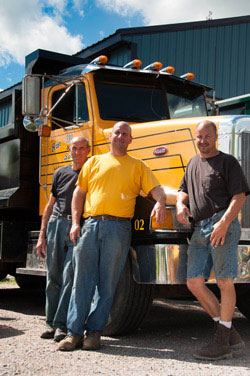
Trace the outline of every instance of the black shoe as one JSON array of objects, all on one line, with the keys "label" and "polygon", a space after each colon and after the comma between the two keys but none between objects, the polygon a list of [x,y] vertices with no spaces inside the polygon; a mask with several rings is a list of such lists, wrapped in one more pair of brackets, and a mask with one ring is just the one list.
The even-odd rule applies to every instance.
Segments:
[{"label": "black shoe", "polygon": [[67,334],[67,330],[66,329],[56,328],[54,335],[54,340],[55,342],[59,342],[65,338]]},{"label": "black shoe", "polygon": [[54,338],[55,330],[53,328],[49,328],[41,334],[40,338],[47,339],[52,339]]}]

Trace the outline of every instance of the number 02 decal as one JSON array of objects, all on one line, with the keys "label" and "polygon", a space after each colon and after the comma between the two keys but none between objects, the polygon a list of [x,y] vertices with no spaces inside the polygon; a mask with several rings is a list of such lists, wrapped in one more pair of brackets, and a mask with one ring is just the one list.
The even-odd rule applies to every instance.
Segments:
[{"label": "number 02 decal", "polygon": [[134,229],[137,231],[143,231],[144,229],[144,220],[142,219],[136,219],[134,222]]}]

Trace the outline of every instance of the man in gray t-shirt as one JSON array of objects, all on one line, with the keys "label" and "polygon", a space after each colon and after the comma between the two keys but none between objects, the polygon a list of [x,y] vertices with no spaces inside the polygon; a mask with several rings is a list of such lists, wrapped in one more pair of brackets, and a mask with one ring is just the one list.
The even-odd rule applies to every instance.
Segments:
[{"label": "man in gray t-shirt", "polygon": [[78,176],[82,166],[87,160],[87,156],[90,151],[89,143],[87,139],[83,137],[76,137],[71,140],[69,150],[72,157],[72,164],[61,167],[54,172],[51,193],[42,217],[40,233],[36,247],[38,255],[41,257],[47,256],[46,260],[47,268],[46,299],[46,321],[47,329],[42,333],[41,337],[46,339],[53,338],[58,342],[64,338],[67,334],[66,325],[67,314],[73,281],[72,254],[74,244],[71,241],[69,235],[72,223],[71,218],[71,203],[73,193]]},{"label": "man in gray t-shirt", "polygon": [[[177,220],[183,224],[188,224],[188,217],[194,219],[195,227],[188,249],[187,274],[187,286],[205,310],[215,322],[216,332],[211,342],[196,352],[194,356],[199,359],[213,360],[232,357],[232,349],[243,347],[243,342],[240,336],[232,325],[232,319],[236,302],[236,296],[234,284],[234,279],[237,275],[237,253],[241,230],[237,217],[244,203],[246,197],[250,192],[247,182],[238,161],[232,156],[221,152],[216,148],[217,134],[216,125],[212,122],[207,120],[198,124],[196,128],[196,143],[200,153],[190,160],[180,186],[176,206]],[[221,296],[221,304],[204,283],[208,279],[212,266],[214,267],[215,277]]]},{"label": "man in gray t-shirt", "polygon": [[241,168],[237,160],[231,155],[218,151],[216,155],[208,158],[205,158],[198,154],[190,160],[180,186],[179,191],[184,192],[189,196],[189,205],[193,220],[196,222],[210,217],[214,214],[224,209],[227,209],[233,196],[243,192],[249,193],[249,189],[248,184]]}]

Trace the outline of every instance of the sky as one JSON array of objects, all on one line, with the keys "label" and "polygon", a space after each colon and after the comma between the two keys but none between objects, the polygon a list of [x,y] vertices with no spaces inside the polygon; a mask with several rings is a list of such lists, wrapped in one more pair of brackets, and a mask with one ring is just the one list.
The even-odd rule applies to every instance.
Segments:
[{"label": "sky", "polygon": [[37,49],[42,49],[72,55],[114,33],[120,28],[137,27],[205,20],[209,18],[215,19],[250,15],[250,0],[119,0],[0,0],[0,23],[1,27],[0,38],[0,90],[4,90],[19,82],[25,74],[25,56]]}]

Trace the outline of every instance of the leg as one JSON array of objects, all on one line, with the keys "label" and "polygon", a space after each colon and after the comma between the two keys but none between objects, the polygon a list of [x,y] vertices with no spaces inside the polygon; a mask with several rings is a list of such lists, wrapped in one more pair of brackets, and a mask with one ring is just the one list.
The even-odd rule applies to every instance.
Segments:
[{"label": "leg", "polygon": [[220,318],[220,322],[224,322],[228,323],[228,328],[230,325],[230,329],[229,344],[231,349],[235,350],[240,349],[244,347],[244,342],[239,334],[231,323],[232,323],[233,316],[235,308],[236,302],[236,294],[233,279],[226,279],[216,280],[221,293],[221,297]]},{"label": "leg", "polygon": [[99,298],[98,286],[96,286],[94,296],[91,303],[91,306],[89,314],[90,315],[96,308]]},{"label": "leg", "polygon": [[210,251],[208,246],[209,242],[208,233],[209,235],[209,222],[204,228],[200,226],[195,227],[195,230],[192,236],[188,249],[187,253],[188,257],[187,262],[187,286],[200,303],[205,310],[211,317],[215,317],[219,316],[219,303],[217,299],[213,293],[207,288],[205,284],[205,280],[209,277],[212,265],[212,261]]},{"label": "leg", "polygon": [[217,280],[217,284],[220,290],[221,294],[220,318],[222,322],[223,321],[228,322],[232,321],[233,316],[235,308],[236,300],[236,294],[233,279],[229,278],[227,279],[219,279]]},{"label": "leg", "polygon": [[216,297],[211,290],[206,287],[205,282],[205,278],[203,277],[195,277],[197,278],[192,278],[187,280],[187,286],[188,288],[197,299],[203,308],[208,314],[209,316],[214,317],[220,317],[220,307],[218,299]]},{"label": "leg", "polygon": [[[221,310],[216,314],[212,307],[211,311],[208,310],[206,305],[203,305],[201,301],[199,300],[203,306],[204,309],[213,317],[220,316],[220,323],[216,323],[216,331],[214,336],[209,344],[204,346],[193,355],[199,359],[216,360],[226,358],[230,358],[232,355],[232,350],[240,349],[244,347],[244,343],[241,338],[239,334],[232,325],[230,329],[222,324],[221,321],[231,323],[235,307],[236,297],[233,279],[226,279],[216,280],[221,293],[221,304],[219,308],[219,302],[217,307]],[[212,296],[210,302],[212,302]]]},{"label": "leg", "polygon": [[52,214],[49,221],[47,231],[47,273],[46,296],[46,322],[48,326],[53,327],[53,322],[54,318],[59,302],[62,283],[63,267],[66,255],[65,230],[66,232],[65,223],[62,218],[58,218]]},{"label": "leg", "polygon": [[237,260],[238,248],[238,242],[240,238],[241,229],[237,218],[230,225],[227,232],[224,244],[217,247],[211,247],[212,254],[216,280],[221,293],[221,316],[220,314],[221,321],[231,322],[232,320],[236,302],[236,294],[234,284],[234,278],[236,278],[238,273],[238,264]]},{"label": "leg", "polygon": [[[66,332],[67,313],[72,289],[74,274],[72,262],[73,248],[74,244],[70,241],[69,237],[69,233],[71,224],[68,220],[67,233],[67,245],[68,247],[64,264],[63,269],[62,285],[61,288],[60,297],[56,313],[54,318],[53,325],[54,328],[59,328]],[[68,219],[63,219],[66,221]]]},{"label": "leg", "polygon": [[98,290],[100,298],[99,298],[96,309],[88,318],[86,325],[86,329],[90,332],[97,331],[102,332],[108,320],[108,318],[113,301],[115,291],[119,278],[121,272],[125,264],[129,249],[131,236],[130,231],[131,226],[130,221],[102,221],[100,225],[101,230],[100,230],[102,242],[100,251],[99,274],[99,279]]},{"label": "leg", "polygon": [[[233,280],[237,275],[237,247],[240,234],[240,230],[238,220],[234,220],[231,224],[227,232],[225,242],[223,246],[219,246],[215,248],[210,245],[209,246],[212,255],[216,280],[221,293],[221,298],[220,315],[220,321],[216,326],[216,331],[214,337],[210,343],[199,350],[195,353],[195,357],[199,359],[205,359],[214,360],[231,357],[232,355],[232,349],[243,347],[244,344],[241,338],[235,329],[231,326],[231,322],[235,307],[236,297]],[[223,213],[219,213],[220,218]]]},{"label": "leg", "polygon": [[98,280],[99,245],[99,225],[97,220],[86,220],[83,229],[81,238],[78,240],[78,244],[74,247],[73,254],[74,279],[67,317],[67,326],[69,334],[75,336],[82,337],[84,330],[84,324],[89,312],[91,303]]}]

